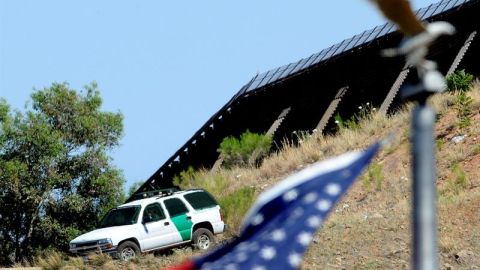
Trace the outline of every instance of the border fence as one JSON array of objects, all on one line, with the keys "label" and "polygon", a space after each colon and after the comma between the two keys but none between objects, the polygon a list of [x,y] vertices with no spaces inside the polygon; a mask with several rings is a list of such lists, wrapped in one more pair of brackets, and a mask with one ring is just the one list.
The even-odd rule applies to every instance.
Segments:
[{"label": "border fence", "polygon": [[[127,201],[131,201],[137,193],[172,187],[174,176],[189,168],[212,168],[219,157],[218,148],[222,139],[228,136],[238,136],[248,129],[252,132],[261,133],[270,132],[278,146],[284,138],[295,139],[294,131],[317,132],[328,133],[335,127],[333,115],[337,113],[347,118],[355,114],[358,107],[368,102],[385,114],[394,113],[401,102],[398,93],[401,86],[414,80],[415,75],[405,63],[403,57],[385,58],[378,53],[383,49],[397,46],[402,36],[390,22],[361,33],[303,59],[268,71],[257,75],[246,84],[150,177],[144,183]],[[456,35],[443,37],[431,46],[428,58],[437,62],[439,70],[446,75],[450,74],[459,69],[464,69],[477,77],[480,73],[480,41],[477,33],[480,29],[480,21],[477,16],[480,12],[480,0],[444,0],[416,11],[417,17],[429,22],[442,20],[451,23],[457,30]]]}]

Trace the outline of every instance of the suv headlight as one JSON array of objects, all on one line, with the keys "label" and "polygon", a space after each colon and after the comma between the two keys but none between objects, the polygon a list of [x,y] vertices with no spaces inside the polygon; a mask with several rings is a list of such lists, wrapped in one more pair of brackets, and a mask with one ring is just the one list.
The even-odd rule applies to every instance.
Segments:
[{"label": "suv headlight", "polygon": [[97,242],[99,245],[112,244],[112,240],[109,238],[105,238],[107,239],[101,239],[97,241],[99,242]]},{"label": "suv headlight", "polygon": [[113,243],[111,239],[109,238],[105,238],[107,239],[101,239],[97,241],[98,245],[101,246],[101,249],[112,249],[113,247]]},{"label": "suv headlight", "polygon": [[70,248],[71,249],[72,249],[76,248],[76,244],[72,243],[69,244]]}]

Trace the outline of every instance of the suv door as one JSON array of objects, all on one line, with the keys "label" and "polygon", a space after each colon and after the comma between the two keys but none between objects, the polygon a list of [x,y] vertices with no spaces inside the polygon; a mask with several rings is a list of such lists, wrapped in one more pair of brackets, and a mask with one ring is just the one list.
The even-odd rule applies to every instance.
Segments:
[{"label": "suv door", "polygon": [[142,223],[141,235],[143,239],[144,245],[144,251],[153,249],[157,248],[171,244],[175,242],[174,236],[176,230],[174,225],[167,219],[165,214],[160,204],[156,202],[146,206],[143,212]]},{"label": "suv door", "polygon": [[190,214],[188,215],[189,211],[186,205],[181,199],[177,198],[172,198],[166,199],[163,202],[170,216],[170,218],[179,233],[174,236],[177,240],[179,242],[183,241],[187,241],[191,239],[191,230],[193,225]]}]

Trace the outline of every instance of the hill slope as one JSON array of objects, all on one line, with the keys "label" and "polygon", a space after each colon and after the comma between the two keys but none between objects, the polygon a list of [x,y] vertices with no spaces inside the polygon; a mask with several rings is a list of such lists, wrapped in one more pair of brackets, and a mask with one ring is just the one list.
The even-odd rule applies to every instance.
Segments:
[{"label": "hill slope", "polygon": [[[230,180],[229,186],[216,196],[222,197],[227,193],[246,186],[261,191],[276,183],[288,175],[314,162],[354,149],[363,148],[391,133],[397,134],[395,140],[380,153],[368,169],[345,197],[317,235],[309,250],[303,265],[303,269],[393,269],[410,268],[411,251],[410,246],[410,192],[411,186],[409,129],[411,105],[390,117],[382,117],[374,114],[364,114],[365,119],[352,128],[344,128],[334,136],[306,136],[298,147],[290,146],[265,160],[260,168],[224,170],[217,173]],[[436,128],[438,178],[439,242],[442,266],[452,266],[456,269],[468,269],[472,266],[480,266],[480,187],[480,173],[478,169],[480,165],[480,85],[478,81],[469,95],[473,98],[472,112],[469,116],[471,124],[460,129],[458,115],[459,105],[454,94],[445,94],[435,97],[431,102],[439,113]],[[208,178],[209,172],[204,172],[203,178]],[[461,142],[453,142],[465,135]],[[238,228],[238,224],[229,224],[234,228]]]},{"label": "hill slope", "polygon": [[[303,263],[302,269],[409,269],[411,256],[410,207],[411,172],[409,135],[410,131],[410,112],[413,105],[409,105],[390,117],[376,116],[373,107],[367,115],[363,107],[359,113],[364,118],[359,124],[349,128],[342,128],[333,136],[320,136],[315,134],[301,138],[299,146],[288,146],[266,159],[259,168],[237,168],[229,170],[221,170],[214,174],[207,172],[196,173],[189,186],[201,185],[212,191],[218,198],[222,198],[235,191],[247,187],[254,187],[257,194],[294,172],[312,163],[350,150],[367,147],[375,141],[392,133],[397,134],[395,140],[382,150],[364,174],[351,189],[315,237]],[[436,109],[438,116],[436,126],[438,190],[438,200],[440,265],[445,269],[475,269],[480,266],[480,192],[480,91],[480,83],[476,82],[469,95],[473,100],[469,117],[471,125],[461,128],[458,112],[462,109],[455,95],[447,93],[434,97],[430,102]],[[164,257],[162,265],[174,263],[194,253],[189,250],[177,250],[174,256]],[[226,219],[235,232],[241,220],[238,211],[235,218]]]},{"label": "hill slope", "polygon": [[[379,153],[367,170],[338,205],[321,230],[316,234],[303,263],[302,269],[409,269],[411,256],[410,207],[411,171],[409,133],[411,104],[390,117],[378,116],[373,108],[362,108],[359,115],[362,119],[359,123],[340,128],[338,133],[333,136],[310,135],[301,137],[299,146],[288,146],[267,158],[259,168],[246,168],[222,169],[214,173],[206,171],[185,173],[183,177],[182,187],[204,187],[218,198],[226,212],[226,220],[232,230],[224,235],[225,239],[236,233],[242,218],[255,196],[244,198],[239,191],[252,190],[257,195],[295,171],[299,170],[317,161],[354,149],[363,148],[392,133],[397,135],[393,142]],[[478,80],[468,95],[473,99],[468,115],[469,125],[461,122],[458,116],[459,111],[465,112],[456,95],[447,93],[434,97],[431,102],[438,112],[436,129],[438,180],[438,199],[440,264],[443,269],[480,269],[480,196],[480,100],[480,84]],[[94,257],[92,267],[106,269],[156,269],[178,263],[187,257],[200,254],[188,248],[174,250],[163,256],[146,255],[134,262],[124,263],[100,256]],[[80,269],[83,263],[70,258],[72,269]],[[90,269],[89,265],[81,269]]]},{"label": "hill slope", "polygon": [[[384,149],[366,172],[340,204],[319,233],[309,251],[303,269],[318,269],[322,264],[324,269],[410,269],[411,251],[411,179],[410,144],[408,140],[409,119],[403,111],[399,115],[393,116],[386,126],[378,126],[378,129],[397,130],[402,135],[388,148]],[[480,108],[480,90],[478,82],[471,94],[474,100],[470,127],[459,128],[455,97],[449,94],[434,98],[435,107],[439,113],[436,128],[437,154],[437,173],[438,203],[440,264],[443,269],[477,269],[480,265],[480,191]],[[372,133],[372,137],[377,137],[377,133]],[[464,136],[463,141],[456,141]]]}]

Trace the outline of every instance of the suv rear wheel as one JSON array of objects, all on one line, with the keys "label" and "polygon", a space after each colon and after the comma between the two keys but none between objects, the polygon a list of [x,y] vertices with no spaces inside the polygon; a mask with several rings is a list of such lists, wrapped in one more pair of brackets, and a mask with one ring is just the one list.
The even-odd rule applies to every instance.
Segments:
[{"label": "suv rear wheel", "polygon": [[215,242],[214,236],[212,232],[209,230],[204,228],[200,228],[194,231],[192,239],[193,241],[193,245],[197,248],[202,250],[206,250],[210,248]]},{"label": "suv rear wheel", "polygon": [[123,261],[128,261],[137,257],[137,256],[140,252],[140,250],[136,243],[135,243],[131,241],[125,241],[118,246],[117,255],[118,253],[118,258]]}]

